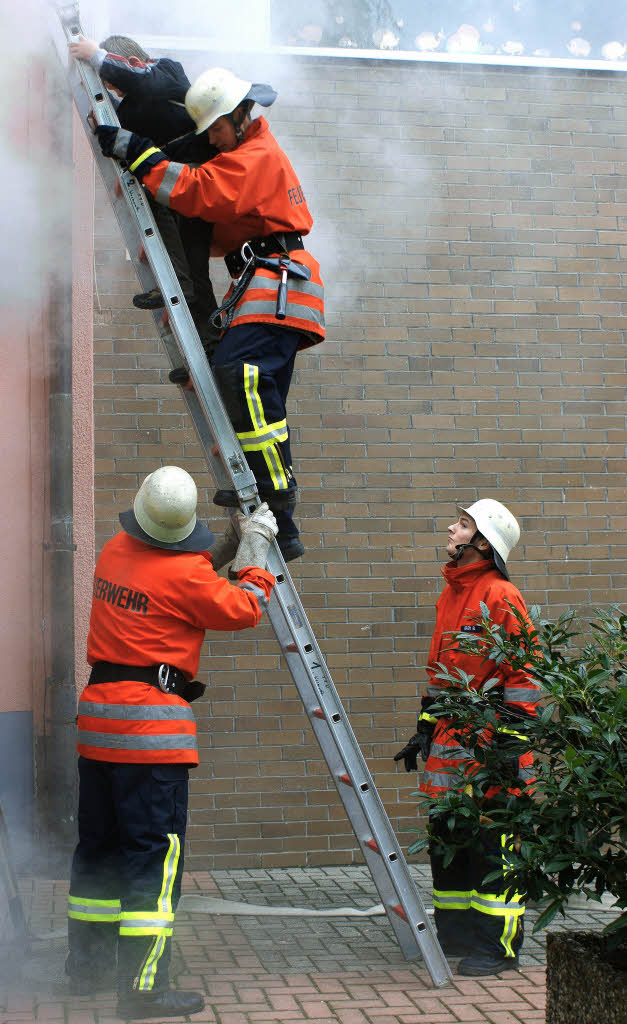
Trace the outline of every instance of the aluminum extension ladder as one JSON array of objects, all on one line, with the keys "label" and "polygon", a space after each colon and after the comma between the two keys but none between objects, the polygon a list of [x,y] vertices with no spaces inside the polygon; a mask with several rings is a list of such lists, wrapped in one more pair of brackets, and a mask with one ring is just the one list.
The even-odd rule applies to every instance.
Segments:
[{"label": "aluminum extension ladder", "polygon": [[[276,579],[268,614],[281,649],[401,949],[408,961],[422,954],[434,984],[439,987],[451,981],[451,973],[337,693],[331,677],[276,542],[270,548],[267,566]],[[158,286],[164,296],[169,325],[162,325],[160,311],[155,314],[155,321],[172,367],[187,363],[194,390],[180,389],[218,488],[235,488],[242,508],[252,511],[259,503],[255,479],[246,462],[216,385],[183,295],[140,184],[126,168],[116,160],[103,157],[91,127],[92,123],[118,125],[117,115],[99,76],[84,62],[72,61],[69,69],[70,87],[143,292]],[[56,8],[67,42],[75,41],[81,30],[78,4]],[[137,258],[140,242],[144,249],[149,265]],[[121,195],[115,195],[116,181],[121,186]],[[59,55],[65,65],[67,52]],[[211,451],[216,444],[220,457]]]}]

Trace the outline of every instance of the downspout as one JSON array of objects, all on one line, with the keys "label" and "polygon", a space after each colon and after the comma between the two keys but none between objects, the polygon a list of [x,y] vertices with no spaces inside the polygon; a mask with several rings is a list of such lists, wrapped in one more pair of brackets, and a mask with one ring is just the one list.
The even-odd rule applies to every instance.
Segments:
[{"label": "downspout", "polygon": [[[76,749],[76,703],[74,645],[74,557],[72,395],[72,216],[69,208],[64,218],[58,218],[55,234],[54,268],[50,275],[48,315],[49,331],[49,387],[48,410],[49,432],[49,541],[44,545],[48,555],[47,579],[50,590],[48,629],[50,648],[50,673],[45,682],[46,699],[43,794],[45,801],[40,801],[41,819],[47,829],[48,865],[63,867],[63,878],[67,871],[69,853],[76,841],[77,768]],[[50,67],[50,101],[56,115],[51,119],[50,145],[58,164],[62,162],[70,179],[72,172],[72,115],[71,100],[61,68]]]}]

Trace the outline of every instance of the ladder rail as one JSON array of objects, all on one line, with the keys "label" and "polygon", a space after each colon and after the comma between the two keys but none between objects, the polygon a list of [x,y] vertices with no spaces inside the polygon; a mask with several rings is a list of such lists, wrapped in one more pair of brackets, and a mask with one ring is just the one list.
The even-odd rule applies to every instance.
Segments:
[{"label": "ladder rail", "polygon": [[[269,618],[312,728],[404,956],[409,960],[421,952],[436,987],[449,983],[451,973],[373,781],[295,587],[275,542],[269,550],[268,567],[277,580],[268,609]],[[180,389],[218,487],[232,487],[237,491],[241,504],[251,509],[259,503],[255,479],[246,462],[209,367],[192,318],[140,184],[119,162],[103,157],[89,124],[92,113],[97,123],[118,125],[117,115],[99,76],[86,63],[75,61],[70,76],[73,95],[138,277],[144,288],[160,287],[168,314],[167,329],[156,312],[154,318],[171,365],[179,365],[183,355],[195,390]],[[68,42],[81,32],[77,5],[57,9]],[[148,266],[136,255],[141,241],[148,260]],[[114,195],[118,180],[122,195]],[[216,444],[221,457],[213,453]]]}]

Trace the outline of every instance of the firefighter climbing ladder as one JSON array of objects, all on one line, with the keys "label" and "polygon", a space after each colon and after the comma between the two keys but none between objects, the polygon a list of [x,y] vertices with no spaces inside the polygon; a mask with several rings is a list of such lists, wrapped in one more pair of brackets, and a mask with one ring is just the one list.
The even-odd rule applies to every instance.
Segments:
[{"label": "firefighter climbing ladder", "polygon": [[[446,985],[452,976],[349,723],[278,546],[274,543],[269,552],[268,569],[277,577],[268,614],[290,672],[404,956],[409,960],[422,954],[435,986]],[[259,504],[255,480],[243,456],[239,442],[226,413],[186,303],[140,184],[123,165],[102,155],[91,129],[92,123],[118,125],[117,116],[99,77],[88,64],[75,60],[69,70],[74,99],[143,291],[158,287],[164,296],[168,325],[164,326],[158,313],[154,317],[172,367],[186,362],[194,390],[181,390],[218,488],[235,488],[242,507],[250,511]],[[57,8],[66,42],[74,41],[81,31],[78,5]],[[149,266],[135,256],[142,244]]]}]

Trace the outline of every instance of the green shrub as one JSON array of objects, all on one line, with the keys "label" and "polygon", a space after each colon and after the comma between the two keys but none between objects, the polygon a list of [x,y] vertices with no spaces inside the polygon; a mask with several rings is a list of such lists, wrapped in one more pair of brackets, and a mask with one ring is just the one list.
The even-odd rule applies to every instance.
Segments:
[{"label": "green shrub", "polygon": [[[578,627],[572,613],[554,622],[540,620],[537,608],[531,610],[532,627],[515,611],[521,634],[509,634],[493,623],[484,604],[477,619],[483,627],[483,635],[460,633],[451,636],[452,646],[515,669],[523,668],[543,688],[537,719],[505,712],[505,724],[528,736],[527,748],[534,751],[535,783],[517,796],[510,791],[517,785],[513,768],[521,741],[501,734],[498,744],[485,739],[504,720],[497,680],[490,680],[478,694],[470,686],[471,677],[457,669],[453,675],[442,666],[438,678],[447,685],[430,714],[451,716],[466,736],[463,743],[476,759],[470,776],[460,768],[454,780],[463,792],[450,792],[427,802],[431,813],[447,831],[441,840],[428,824],[408,852],[418,852],[432,842],[449,863],[487,829],[511,836],[505,872],[502,865],[485,877],[501,892],[519,892],[523,900],[546,905],[533,930],[546,926],[574,893],[598,901],[608,892],[623,913],[605,929],[613,944],[627,939],[627,791],[627,617],[616,608],[597,612],[595,621]],[[486,800],[485,794],[495,785],[502,785],[498,793]],[[472,784],[472,793],[462,790]]]}]

